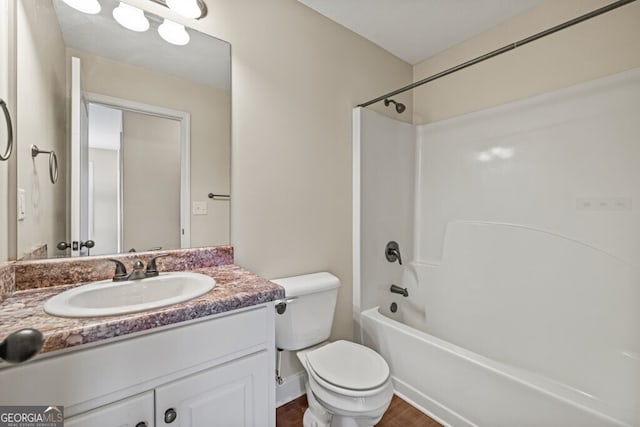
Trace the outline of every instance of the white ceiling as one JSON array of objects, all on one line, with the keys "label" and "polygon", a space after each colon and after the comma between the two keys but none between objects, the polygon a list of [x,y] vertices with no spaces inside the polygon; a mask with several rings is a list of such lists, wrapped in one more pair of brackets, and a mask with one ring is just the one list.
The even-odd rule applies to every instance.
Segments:
[{"label": "white ceiling", "polygon": [[416,64],[454,45],[474,36],[511,18],[540,3],[543,0],[298,0],[304,4],[374,43],[410,64]]},{"label": "white ceiling", "polygon": [[188,29],[191,41],[185,46],[171,45],[160,38],[157,29],[162,22],[161,18],[150,13],[145,13],[150,22],[150,29],[142,33],[137,33],[121,27],[112,17],[112,11],[119,3],[114,0],[101,0],[102,10],[99,14],[90,15],[79,12],[59,0],[53,2],[66,46],[75,49],[167,74],[183,78],[224,90],[230,91],[230,47],[228,43],[192,29]]}]

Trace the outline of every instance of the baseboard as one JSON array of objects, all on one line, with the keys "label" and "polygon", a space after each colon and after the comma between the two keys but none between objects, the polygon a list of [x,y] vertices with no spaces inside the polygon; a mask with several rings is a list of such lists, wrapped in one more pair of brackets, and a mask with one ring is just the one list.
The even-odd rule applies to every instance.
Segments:
[{"label": "baseboard", "polygon": [[392,376],[394,390],[395,394],[417,409],[443,425],[449,427],[453,426],[460,427],[477,427],[473,423],[434,400],[426,396],[408,384]]},{"label": "baseboard", "polygon": [[[446,407],[424,395],[414,388],[406,383],[392,376],[394,393],[420,411],[424,413],[441,424],[447,427],[455,426],[460,427],[477,427],[473,423]],[[276,384],[276,407],[279,407],[298,398],[306,393],[305,386],[306,374],[303,370],[283,379],[282,384]]]},{"label": "baseboard", "polygon": [[284,378],[282,384],[276,384],[276,407],[279,407],[305,394],[305,372],[301,371]]}]

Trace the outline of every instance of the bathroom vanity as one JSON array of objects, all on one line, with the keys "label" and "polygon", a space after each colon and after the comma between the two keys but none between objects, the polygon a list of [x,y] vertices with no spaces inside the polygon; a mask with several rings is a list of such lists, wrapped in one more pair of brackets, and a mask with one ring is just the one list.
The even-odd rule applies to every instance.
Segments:
[{"label": "bathroom vanity", "polygon": [[78,427],[149,426],[275,426],[275,316],[274,301],[285,296],[282,288],[232,264],[195,269],[216,279],[216,287],[205,295],[183,303],[148,311],[118,316],[80,319],[54,317],[45,313],[41,307],[51,296],[77,285],[65,285],[16,292],[0,303],[0,331],[4,337],[10,328],[31,326],[41,330],[45,337],[44,352],[30,362],[14,365],[0,362],[0,403],[4,405],[64,405],[65,426]]},{"label": "bathroom vanity", "polygon": [[273,394],[274,310],[271,304],[263,304],[251,308],[193,321],[188,324],[152,332],[102,345],[96,345],[0,370],[0,384],[12,384],[0,390],[0,401],[4,404],[26,405],[31,404],[64,405],[67,416],[64,425],[73,427],[126,426],[138,427],[156,425],[209,426],[214,419],[218,425],[232,426],[272,425],[274,398]]}]

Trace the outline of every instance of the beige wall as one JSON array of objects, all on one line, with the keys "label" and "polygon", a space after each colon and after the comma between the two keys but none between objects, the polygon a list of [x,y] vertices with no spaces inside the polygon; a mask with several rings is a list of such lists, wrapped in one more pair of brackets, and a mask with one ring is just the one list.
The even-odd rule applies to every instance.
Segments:
[{"label": "beige wall", "polygon": [[[210,15],[195,24],[198,29],[232,43],[232,207],[231,234],[236,256],[236,263],[268,278],[326,270],[336,274],[342,282],[332,338],[350,338],[352,334],[351,155],[351,111],[355,105],[411,82],[411,66],[294,0],[257,1],[253,0],[207,0]],[[161,13],[166,13],[148,0],[131,2]],[[400,99],[410,105],[410,96]],[[296,368],[287,366],[284,373]]]},{"label": "beige wall", "polygon": [[[414,124],[423,124],[513,101],[633,68],[640,67],[640,3],[636,2],[521,47],[515,50],[418,88],[414,92]],[[414,80],[418,80],[588,12],[611,2],[602,0],[547,0],[540,5],[478,36],[463,42],[441,53],[414,67]]]},{"label": "beige wall", "polygon": [[[17,69],[18,73],[17,86],[17,122],[16,129],[19,143],[16,150],[18,187],[25,190],[26,200],[26,218],[17,224],[17,256],[21,255],[41,243],[48,244],[50,254],[55,253],[55,244],[65,237],[66,212],[65,208],[66,192],[65,170],[66,114],[64,45],[53,7],[49,1],[35,0],[22,0],[17,2]],[[56,184],[50,183],[48,155],[41,155],[32,160],[30,150],[32,143],[45,150],[53,150],[58,153],[59,177]]]},{"label": "beige wall", "polygon": [[351,153],[351,110],[355,105],[411,81],[411,69],[409,65],[293,0],[258,2],[245,0],[233,2],[217,1],[211,3],[213,29],[219,29],[219,35],[233,44],[233,72],[232,241],[236,250],[236,262],[268,278],[272,278],[326,270],[338,276],[342,283],[334,324],[333,338],[352,338]]},{"label": "beige wall", "polygon": [[[352,337],[352,312],[351,175],[352,171],[351,110],[358,104],[409,82],[411,78],[411,66],[293,0],[245,1],[214,1],[211,5],[213,29],[219,29],[220,36],[232,43],[233,71],[232,239],[236,252],[236,262],[268,278],[272,278],[326,270],[338,276],[342,281],[332,335],[334,339]],[[283,375],[300,368],[289,362],[284,366]]]},{"label": "beige wall", "polygon": [[70,49],[67,55],[81,58],[83,87],[86,92],[94,93],[191,113],[191,201],[208,201],[209,207],[207,216],[191,216],[191,246],[195,247],[216,244],[229,244],[229,202],[210,201],[206,196],[210,192],[228,194],[230,187],[230,102],[230,93],[190,81]]}]

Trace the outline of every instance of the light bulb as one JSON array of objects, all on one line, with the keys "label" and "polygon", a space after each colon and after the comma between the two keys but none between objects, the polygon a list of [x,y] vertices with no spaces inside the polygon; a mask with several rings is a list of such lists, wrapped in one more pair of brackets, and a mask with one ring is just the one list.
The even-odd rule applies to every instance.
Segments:
[{"label": "light bulb", "polygon": [[185,45],[189,42],[190,38],[184,26],[180,24],[174,22],[164,18],[164,22],[158,28],[158,33],[163,39],[169,43],[180,46]]},{"label": "light bulb", "polygon": [[75,9],[88,14],[98,14],[101,10],[101,6],[98,0],[63,0],[65,4]]},{"label": "light bulb", "polygon": [[193,19],[199,18],[202,15],[202,11],[199,6],[196,0],[166,0],[167,6],[173,11],[182,16],[186,18]]},{"label": "light bulb", "polygon": [[122,26],[130,30],[138,32],[143,32],[148,30],[150,25],[148,20],[141,9],[129,5],[122,2],[120,2],[119,6],[113,10],[113,17]]}]

